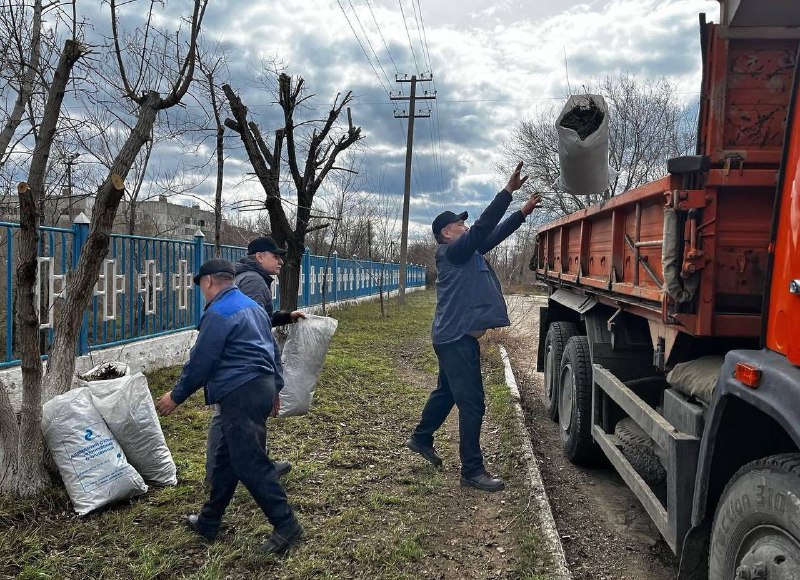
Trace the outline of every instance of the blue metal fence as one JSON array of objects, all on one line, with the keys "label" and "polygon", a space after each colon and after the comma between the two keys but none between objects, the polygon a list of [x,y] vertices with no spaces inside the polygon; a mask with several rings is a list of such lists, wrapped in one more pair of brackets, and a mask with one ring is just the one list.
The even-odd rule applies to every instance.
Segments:
[{"label": "blue metal fence", "polygon": [[[177,240],[130,235],[112,234],[107,257],[83,321],[77,350],[79,355],[98,349],[185,330],[197,326],[204,304],[200,289],[192,284],[192,275],[204,261],[214,256],[214,245],[206,243],[202,234],[191,240]],[[302,260],[298,300],[299,308],[363,297],[397,289],[399,285],[399,264],[340,258],[334,253],[331,257],[311,255],[307,248]],[[88,234],[89,225],[84,216],[79,216],[71,229],[48,227],[41,227],[37,287],[43,353],[47,352],[52,341],[53,317],[57,314],[54,305],[65,290],[67,274],[75,268]],[[0,367],[18,364],[14,335],[13,303],[19,224],[0,222],[0,260],[5,260],[6,269],[0,283],[4,321],[0,329],[0,343],[5,345],[0,361]],[[410,264],[407,270],[407,288],[425,286],[425,268]],[[236,261],[246,255],[246,247],[223,246],[220,254],[225,260]],[[273,289],[275,309],[280,309],[279,288],[277,278]]]}]

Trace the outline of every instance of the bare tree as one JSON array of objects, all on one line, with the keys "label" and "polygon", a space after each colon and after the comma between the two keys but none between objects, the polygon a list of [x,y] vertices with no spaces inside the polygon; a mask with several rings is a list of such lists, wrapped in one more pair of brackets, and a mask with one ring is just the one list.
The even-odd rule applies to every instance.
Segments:
[{"label": "bare tree", "polygon": [[[163,56],[177,55],[176,66],[166,78],[158,71],[150,70],[147,65],[153,45],[146,40],[152,31],[154,3],[150,3],[147,24],[140,32],[139,52],[131,51],[132,43],[127,43],[127,50],[123,50],[117,19],[117,0],[110,0],[114,53],[125,97],[137,105],[137,119],[97,192],[89,233],[76,267],[69,277],[54,328],[54,338],[46,373],[43,378],[39,337],[39,318],[35,291],[39,216],[35,201],[40,190],[69,72],[84,50],[78,42],[67,41],[50,87],[26,184],[20,186],[22,228],[17,283],[17,312],[23,376],[23,401],[18,420],[15,415],[4,387],[0,388],[0,431],[2,439],[2,489],[20,495],[34,495],[42,490],[47,480],[44,468],[44,449],[40,429],[42,402],[71,388],[75,365],[74,355],[82,319],[109,247],[110,234],[124,190],[124,182],[137,156],[149,138],[159,112],[177,105],[186,93],[193,78],[197,40],[207,0],[194,0],[189,41],[178,42],[179,35],[161,35],[176,40],[172,50]],[[130,77],[125,54],[139,68],[135,77]],[[157,89],[162,86],[167,88],[165,96]]]},{"label": "bare tree", "polygon": [[214,122],[216,138],[215,143],[216,173],[214,210],[215,214],[215,254],[218,258],[221,254],[222,222],[222,196],[224,172],[224,132],[225,128],[222,119],[224,95],[220,94],[215,79],[219,72],[226,65],[223,57],[218,57],[209,63],[199,52],[198,57],[198,64],[207,82],[206,88],[211,107],[210,116]]},{"label": "bare tree", "polygon": [[[239,134],[255,173],[266,195],[265,206],[269,214],[272,236],[280,243],[287,243],[288,249],[285,265],[280,275],[280,299],[284,309],[296,309],[302,256],[304,252],[306,235],[316,228],[327,227],[327,224],[311,225],[313,199],[330,172],[337,169],[335,164],[338,156],[361,139],[361,128],[353,125],[349,107],[352,97],[350,91],[340,100],[340,94],[336,97],[325,119],[302,121],[296,118],[302,105],[314,95],[305,94],[303,78],[294,78],[281,72],[278,76],[278,101],[283,113],[283,124],[276,132],[271,148],[257,124],[249,120],[247,108],[229,85],[222,86],[229,103],[233,118],[226,120],[225,125]],[[285,143],[286,163],[296,195],[294,227],[290,222],[281,188],[281,171],[284,164],[283,153]],[[339,118],[347,106],[347,128],[337,133]],[[305,162],[299,158],[304,152]]]}]

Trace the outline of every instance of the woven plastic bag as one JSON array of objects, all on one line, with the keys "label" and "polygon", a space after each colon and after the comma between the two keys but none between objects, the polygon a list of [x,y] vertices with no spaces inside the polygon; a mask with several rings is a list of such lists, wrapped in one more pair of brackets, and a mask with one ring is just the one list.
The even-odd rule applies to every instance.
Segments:
[{"label": "woven plastic bag", "polygon": [[333,318],[311,315],[307,315],[305,319],[300,319],[288,328],[288,336],[282,353],[284,386],[280,393],[280,417],[302,415],[309,412],[312,404],[316,383],[321,373],[330,342],[339,322]]},{"label": "woven plastic bag", "polygon": [[141,372],[134,375],[106,380],[89,382],[88,385],[95,405],[126,455],[129,462],[147,482],[159,485],[176,485],[177,481],[175,464],[163,434],[146,378]]},{"label": "woven plastic bag", "polygon": [[41,426],[44,438],[57,466],[75,510],[81,516],[111,503],[146,493],[148,488],[139,474],[127,461],[124,453],[93,403],[89,388],[81,387],[55,397],[44,404]]},{"label": "woven plastic bag", "polygon": [[559,141],[558,148],[561,173],[554,185],[560,189],[575,195],[587,195],[601,193],[608,188],[610,182],[618,173],[609,166],[609,116],[607,106],[602,96],[586,94],[570,96],[557,119],[556,124]]}]

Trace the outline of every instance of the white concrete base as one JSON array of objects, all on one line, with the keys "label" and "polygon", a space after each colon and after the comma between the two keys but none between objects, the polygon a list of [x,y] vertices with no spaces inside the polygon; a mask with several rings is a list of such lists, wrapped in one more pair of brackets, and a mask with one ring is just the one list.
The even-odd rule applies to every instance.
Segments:
[{"label": "white concrete base", "polygon": [[[130,366],[131,373],[148,372],[172,366],[183,365],[188,358],[189,351],[195,342],[197,331],[192,329],[148,339],[144,339],[126,344],[97,350],[76,358],[75,374],[79,376],[98,364],[113,361],[122,361]],[[19,411],[22,395],[22,374],[19,365],[0,370],[0,388],[5,388],[15,412]],[[327,304],[328,311],[346,306],[377,299],[378,295],[374,295]],[[315,314],[321,311],[321,306],[316,306],[300,309],[310,313]],[[407,294],[425,288],[421,287],[406,289]],[[397,290],[391,292],[389,296],[397,296]]]},{"label": "white concrete base", "polygon": [[513,372],[508,354],[504,347],[500,346],[500,351],[505,369],[505,378],[511,394],[512,401],[515,411],[524,459],[527,466],[529,484],[534,512],[538,515],[542,537],[542,551],[552,556],[552,566],[550,578],[555,578],[563,580],[571,580],[572,576],[568,568],[560,536],[556,527],[547,495],[524,421],[524,414],[520,403],[521,398]]}]

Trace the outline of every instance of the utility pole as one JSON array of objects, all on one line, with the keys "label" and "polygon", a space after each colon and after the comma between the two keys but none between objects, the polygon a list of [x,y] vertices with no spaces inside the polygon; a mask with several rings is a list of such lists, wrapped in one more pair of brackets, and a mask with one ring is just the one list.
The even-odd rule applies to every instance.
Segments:
[{"label": "utility pole", "polygon": [[396,75],[396,82],[403,83],[410,83],[410,97],[404,97],[401,92],[390,94],[390,100],[409,100],[408,111],[394,111],[394,118],[408,118],[407,145],[405,168],[405,178],[403,208],[401,239],[400,264],[400,275],[398,297],[399,305],[405,305],[405,299],[407,260],[407,250],[408,228],[410,205],[410,189],[412,161],[414,118],[430,117],[430,108],[426,111],[416,111],[416,100],[428,100],[436,98],[435,92],[431,93],[425,90],[422,96],[417,96],[416,85],[420,82],[429,82],[433,80],[433,74],[422,74],[419,78],[415,75],[401,77]]}]

